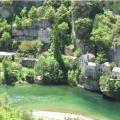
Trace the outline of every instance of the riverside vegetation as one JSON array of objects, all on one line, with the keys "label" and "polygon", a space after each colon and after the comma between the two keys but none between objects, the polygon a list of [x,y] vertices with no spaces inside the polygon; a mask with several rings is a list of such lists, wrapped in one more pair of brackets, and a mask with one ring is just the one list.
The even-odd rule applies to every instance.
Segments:
[{"label": "riverside vegetation", "polygon": [[[2,10],[0,13],[0,51],[14,52],[18,53],[15,56],[14,60],[7,59],[4,57],[0,57],[0,85],[9,85],[14,86],[28,84],[34,84],[36,76],[40,76],[43,85],[68,85],[72,87],[79,86],[81,80],[88,80],[91,79],[82,72],[82,68],[80,66],[79,57],[88,51],[95,54],[95,60],[97,64],[101,64],[107,61],[111,63],[111,69],[115,66],[117,66],[114,60],[110,57],[113,55],[109,53],[120,46],[120,37],[119,33],[120,21],[119,13],[120,11],[119,6],[120,2],[114,1],[85,1],[63,0],[51,0],[28,2],[23,1],[21,2],[10,0],[0,2],[0,7],[6,9],[7,15]],[[111,83],[109,80],[111,76],[111,71],[100,74],[97,78],[99,82],[99,88],[98,92],[107,92],[114,95],[115,98],[119,98],[120,94],[120,78],[114,79]],[[38,36],[34,36],[35,33],[30,35],[31,36],[26,36],[26,30],[30,31],[32,27],[36,30],[38,28],[33,26],[34,24],[42,21],[46,21],[50,24],[51,34],[49,41],[49,43],[45,44],[42,40],[38,40]],[[1,116],[1,120],[11,119],[12,120],[22,120],[22,113],[19,114],[18,112],[13,113],[13,111],[9,105],[5,106],[3,105],[1,106],[2,112],[0,112]],[[24,67],[21,63],[22,58],[37,59],[33,68]],[[18,34],[17,38],[13,33],[15,31],[23,31],[24,35]],[[70,56],[66,56],[66,48],[68,48],[71,52]],[[5,114],[10,114],[9,118],[5,118]],[[14,11],[14,14],[11,14],[11,11]],[[47,54],[44,52],[47,51]]]}]

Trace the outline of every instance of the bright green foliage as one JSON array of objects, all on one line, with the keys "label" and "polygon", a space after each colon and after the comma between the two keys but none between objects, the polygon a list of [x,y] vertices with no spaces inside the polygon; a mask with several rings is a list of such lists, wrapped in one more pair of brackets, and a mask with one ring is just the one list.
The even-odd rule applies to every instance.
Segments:
[{"label": "bright green foliage", "polygon": [[53,9],[58,9],[56,8],[60,7],[61,3],[61,0],[47,0],[44,2],[44,6],[51,6],[55,8]]},{"label": "bright green foliage", "polygon": [[8,20],[1,20],[0,18],[0,33],[2,33],[4,31],[9,31],[10,30],[10,26],[7,21]]},{"label": "bright green foliage", "polygon": [[9,96],[5,93],[1,94],[0,95],[0,120],[33,120],[32,115],[31,117],[31,113],[30,115],[27,111],[27,113],[25,112],[21,112],[14,108],[13,107],[12,105],[11,107]]},{"label": "bright green foliage", "polygon": [[82,43],[89,45],[89,40],[90,34],[92,27],[92,20],[88,18],[78,18],[75,22],[76,27],[75,25],[75,27],[78,38],[80,39]]},{"label": "bright green foliage", "polygon": [[8,32],[3,32],[1,40],[2,39],[4,41],[8,40],[10,37],[10,33]]},{"label": "bright green foliage", "polygon": [[44,9],[46,9],[45,15],[45,19],[47,19],[50,23],[54,23],[55,21],[55,12],[54,8],[52,8],[51,6]]},{"label": "bright green foliage", "polygon": [[67,23],[65,22],[64,22],[58,25],[58,30],[59,44],[61,45],[60,48],[63,53],[64,53],[65,45],[69,43],[70,43],[70,38],[69,31],[69,27]]},{"label": "bright green foliage", "polygon": [[22,18],[18,17],[18,14],[15,18],[15,24],[18,26],[22,25],[21,24],[21,19]]},{"label": "bright green foliage", "polygon": [[28,17],[32,19],[34,19],[38,17],[37,14],[37,8],[34,6],[32,6],[28,13]]},{"label": "bright green foliage", "polygon": [[62,71],[63,72],[65,81],[67,81],[67,72],[68,72],[66,68],[65,64],[62,58],[61,54],[59,40],[60,42],[59,35],[59,31],[58,26],[56,23],[53,29],[53,42],[51,47],[53,47],[53,53],[54,57],[58,63],[60,68]]},{"label": "bright green foliage", "polygon": [[4,5],[8,5],[8,6],[13,4],[13,0],[1,0],[0,3],[0,4]]},{"label": "bright green foliage", "polygon": [[19,81],[20,79],[20,75],[21,65],[15,63],[10,61],[3,61],[4,72],[4,76],[5,82],[7,85],[14,85],[16,81]]},{"label": "bright green foliage", "polygon": [[101,53],[97,53],[96,62],[96,63],[101,64],[105,62],[105,54]]},{"label": "bright green foliage", "polygon": [[24,27],[31,27],[32,25],[32,19],[30,18],[23,18],[21,22],[21,26]]},{"label": "bright green foliage", "polygon": [[73,54],[75,57],[80,57],[82,53],[79,49],[76,49]]},{"label": "bright green foliage", "polygon": [[0,72],[0,84],[1,86],[4,82],[4,73],[2,72]]},{"label": "bright green foliage", "polygon": [[116,95],[120,95],[120,79],[113,79],[109,77],[111,76],[106,76],[108,75],[104,76],[101,76],[100,79],[100,88],[102,92],[107,92],[113,95],[113,96]]},{"label": "bright green foliage", "polygon": [[59,68],[59,64],[58,63],[53,56],[49,56],[45,57],[44,56],[40,57],[40,58],[35,68],[36,68],[36,70],[39,76],[40,75],[42,78],[44,83],[49,84],[47,83],[51,84],[64,83],[64,77],[63,73]]},{"label": "bright green foliage", "polygon": [[70,12],[62,3],[61,5],[58,9],[56,13],[56,18],[58,22],[58,23],[65,22],[69,23],[70,21]]},{"label": "bright green foliage", "polygon": [[77,86],[77,84],[79,80],[80,74],[81,76],[81,71],[79,63],[79,61],[75,60],[74,61],[71,57],[67,57],[63,56],[64,61],[67,69],[68,71],[68,84],[71,86]]},{"label": "bright green foliage", "polygon": [[10,49],[11,43],[10,37],[11,37],[9,32],[4,31],[2,34],[2,36],[0,42],[0,49],[5,50],[9,50]]},{"label": "bright green foliage", "polygon": [[76,27],[77,30],[90,28],[92,24],[92,20],[91,20],[88,18],[79,18],[75,21]]},{"label": "bright green foliage", "polygon": [[106,53],[104,52],[109,49],[111,46],[112,34],[113,36],[112,32],[113,34],[114,23],[111,22],[110,15],[109,15],[110,13],[106,11],[104,14],[100,15],[96,15],[93,27],[93,29],[91,34],[91,38],[90,38],[94,45],[95,51],[96,53],[101,51],[102,52]]},{"label": "bright green foliage", "polygon": [[37,11],[38,19],[40,19],[44,18],[45,12],[45,8],[42,6],[41,6],[37,8]]},{"label": "bright green foliage", "polygon": [[39,40],[35,40],[29,41],[26,40],[22,41],[19,47],[20,51],[24,53],[27,53],[36,54],[40,52],[41,52],[42,48],[42,44]]},{"label": "bright green foliage", "polygon": [[77,82],[76,71],[75,71],[71,70],[73,71],[68,71],[68,84],[71,86],[77,86]]},{"label": "bright green foliage", "polygon": [[28,69],[26,73],[26,81],[29,83],[34,83],[35,73],[35,71],[31,69]]},{"label": "bright green foliage", "polygon": [[22,18],[25,17],[26,17],[27,12],[27,8],[25,7],[21,10],[20,14]]},{"label": "bright green foliage", "polygon": [[21,71],[20,72],[20,81],[19,79],[18,84],[21,84],[25,82],[25,81],[31,84],[32,83],[34,83],[34,79],[36,74],[34,70],[35,69],[25,68],[27,67],[22,67]]}]

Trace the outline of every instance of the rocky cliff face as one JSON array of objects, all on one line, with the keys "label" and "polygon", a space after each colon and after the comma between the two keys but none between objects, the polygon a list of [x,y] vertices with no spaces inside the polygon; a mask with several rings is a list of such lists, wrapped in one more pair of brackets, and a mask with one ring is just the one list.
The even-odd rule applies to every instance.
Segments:
[{"label": "rocky cliff face", "polygon": [[2,5],[0,5],[0,17],[3,18],[7,18],[11,16],[12,16],[13,10],[12,6],[6,5],[8,6]]},{"label": "rocky cliff face", "polygon": [[50,35],[51,28],[51,24],[47,21],[43,20],[38,22],[35,21],[33,22],[31,27],[22,27],[22,26],[18,28],[14,28],[13,26],[12,31],[12,39],[19,40],[28,40],[39,39],[44,42],[48,41],[47,42],[47,43],[49,42],[51,34]]},{"label": "rocky cliff face", "polygon": [[81,86],[82,85],[85,89],[92,91],[99,91],[100,89],[99,82],[100,81],[96,79],[86,78],[82,77],[84,78],[80,78],[79,82]]}]

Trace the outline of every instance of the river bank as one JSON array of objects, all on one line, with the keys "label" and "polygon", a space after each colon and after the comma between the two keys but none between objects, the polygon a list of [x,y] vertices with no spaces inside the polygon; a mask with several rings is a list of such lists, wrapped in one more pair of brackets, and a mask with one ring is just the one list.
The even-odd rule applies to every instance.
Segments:
[{"label": "river bank", "polygon": [[67,113],[56,112],[42,111],[36,111],[32,112],[33,119],[34,118],[37,120],[40,118],[43,118],[45,120],[52,120],[50,119],[59,120],[64,120],[69,118],[73,118],[79,120],[92,120],[94,119],[81,115],[79,115]]}]

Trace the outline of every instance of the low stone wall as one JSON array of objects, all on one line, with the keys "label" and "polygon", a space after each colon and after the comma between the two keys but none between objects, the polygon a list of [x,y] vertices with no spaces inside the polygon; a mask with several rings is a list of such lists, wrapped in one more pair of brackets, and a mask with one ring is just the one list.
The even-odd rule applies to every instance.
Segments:
[{"label": "low stone wall", "polygon": [[22,66],[30,68],[33,68],[35,64],[37,61],[37,59],[33,59],[26,58],[22,59],[21,63],[22,65]]}]

